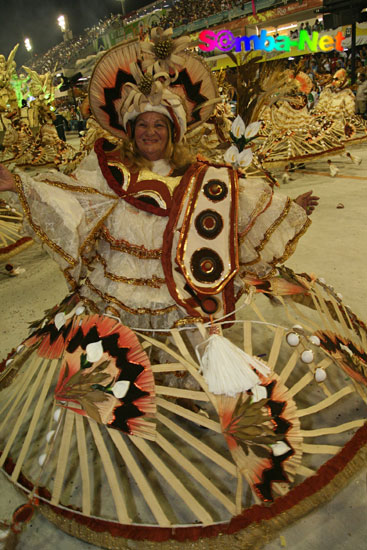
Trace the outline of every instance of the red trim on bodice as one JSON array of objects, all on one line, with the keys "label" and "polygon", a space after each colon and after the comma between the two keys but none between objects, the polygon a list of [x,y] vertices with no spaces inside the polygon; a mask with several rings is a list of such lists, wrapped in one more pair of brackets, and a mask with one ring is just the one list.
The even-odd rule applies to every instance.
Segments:
[{"label": "red trim on bodice", "polygon": [[[103,149],[104,139],[100,138],[96,142],[94,147],[102,173],[108,185],[119,197],[140,210],[164,217],[169,215],[170,208],[172,200],[169,192],[164,183],[158,180],[146,180],[135,183],[138,177],[138,173],[131,173],[131,184],[128,191],[124,190],[119,182],[116,180],[111,172],[108,162],[110,160],[117,160],[116,153],[112,152],[109,154]],[[167,204],[167,208],[162,208],[148,203],[132,195],[135,193],[144,189],[155,191],[159,193]]]}]

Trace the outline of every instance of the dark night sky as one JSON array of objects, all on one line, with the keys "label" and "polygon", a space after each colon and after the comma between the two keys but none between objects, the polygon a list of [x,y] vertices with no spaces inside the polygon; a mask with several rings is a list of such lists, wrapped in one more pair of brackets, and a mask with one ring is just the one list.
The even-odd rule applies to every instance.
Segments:
[{"label": "dark night sky", "polygon": [[[111,14],[121,13],[121,2],[116,0],[0,0],[0,52],[7,57],[14,46],[19,42],[19,47],[16,59],[17,65],[24,63],[28,55],[24,46],[24,37],[30,38],[34,52],[40,54],[62,41],[63,37],[57,22],[58,16],[62,14],[68,17],[70,27],[74,36],[81,34],[86,27],[91,27],[100,19]],[[127,0],[126,5],[127,13],[148,4],[152,1],[136,0]]]}]

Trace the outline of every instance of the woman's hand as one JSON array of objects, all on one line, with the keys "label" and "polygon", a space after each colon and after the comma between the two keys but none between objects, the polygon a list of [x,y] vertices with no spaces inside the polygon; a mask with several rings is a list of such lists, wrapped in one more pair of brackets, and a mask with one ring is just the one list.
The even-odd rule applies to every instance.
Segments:
[{"label": "woman's hand", "polygon": [[15,192],[16,190],[16,186],[14,178],[10,171],[3,165],[0,164],[0,192],[3,191],[8,191]]},{"label": "woman's hand", "polygon": [[310,191],[300,195],[295,199],[294,198],[294,202],[300,206],[305,210],[307,215],[311,215],[314,210],[318,204],[319,198],[319,197],[312,195],[312,190]]}]

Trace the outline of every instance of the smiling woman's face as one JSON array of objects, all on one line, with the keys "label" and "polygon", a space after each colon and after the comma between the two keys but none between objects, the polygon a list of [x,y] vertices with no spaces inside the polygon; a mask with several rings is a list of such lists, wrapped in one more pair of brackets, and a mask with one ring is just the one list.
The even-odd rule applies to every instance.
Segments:
[{"label": "smiling woman's face", "polygon": [[135,127],[135,141],[138,150],[142,156],[151,161],[162,159],[164,156],[169,137],[169,123],[167,118],[165,115],[158,113],[149,111],[139,115],[136,120]]}]

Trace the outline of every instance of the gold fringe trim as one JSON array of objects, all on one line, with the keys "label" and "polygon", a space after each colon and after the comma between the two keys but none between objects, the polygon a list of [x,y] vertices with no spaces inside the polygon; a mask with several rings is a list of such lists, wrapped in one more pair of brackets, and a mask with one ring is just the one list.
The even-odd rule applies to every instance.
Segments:
[{"label": "gold fringe trim", "polygon": [[106,314],[109,313],[114,316],[119,318],[120,320],[120,313],[117,309],[112,306],[108,306],[105,308],[105,312]]},{"label": "gold fringe trim", "polygon": [[279,216],[273,223],[266,231],[264,237],[262,241],[259,245],[255,247],[256,252],[259,254],[264,248],[266,244],[270,239],[272,235],[288,215],[292,204],[292,200],[288,196],[286,203],[282,212]]},{"label": "gold fringe trim", "polygon": [[155,288],[159,288],[165,284],[165,279],[157,277],[154,274],[152,278],[143,279],[145,278],[130,278],[122,276],[117,275],[107,271],[107,263],[105,259],[97,252],[95,258],[103,265],[105,277],[109,279],[114,281],[132,285],[137,286],[147,286]]},{"label": "gold fringe trim", "polygon": [[[94,313],[100,314],[101,312],[100,308],[97,307],[96,303],[92,300],[81,295],[80,294],[80,298],[83,303],[87,306],[88,310]],[[117,313],[117,316],[120,317],[119,313]],[[106,310],[107,312],[107,307]]]},{"label": "gold fringe trim", "polygon": [[182,326],[191,325],[195,325],[198,323],[203,323],[205,322],[205,318],[201,317],[188,316],[186,317],[178,320],[174,323],[173,327],[176,328]]},{"label": "gold fringe trim", "polygon": [[242,244],[245,239],[247,234],[256,222],[257,217],[261,214],[264,209],[266,202],[270,202],[273,194],[271,190],[267,191],[269,192],[263,191],[255,207],[250,216],[251,221],[248,225],[243,231],[239,233],[239,243]]},{"label": "gold fringe trim", "polygon": [[76,280],[72,276],[69,271],[71,268],[72,267],[68,267],[63,270],[63,274],[67,282],[74,291],[76,289],[78,285]]},{"label": "gold fringe trim", "polygon": [[93,292],[100,296],[105,302],[112,302],[125,311],[134,315],[142,315],[146,314],[155,316],[158,315],[164,315],[168,313],[177,309],[178,305],[172,305],[165,308],[155,310],[148,308],[131,308],[123,303],[115,297],[103,292],[94,286],[88,278],[85,281],[85,285]]},{"label": "gold fringe trim", "polygon": [[[280,258],[276,258],[266,264],[273,266],[272,267],[272,271],[267,273],[265,277],[260,277],[257,273],[246,268],[245,271],[239,273],[240,278],[246,277],[246,275],[251,275],[265,280],[275,275],[276,273],[276,268],[277,264],[284,263],[294,252],[296,247],[299,240],[308,229],[312,222],[308,217],[306,222],[298,233],[289,241],[285,247],[284,253]],[[252,265],[257,262],[251,262],[247,264],[240,263],[240,266],[248,266]]]},{"label": "gold fringe trim", "polygon": [[260,243],[253,249],[257,252],[257,257],[249,262],[240,263],[241,266],[253,265],[258,262],[261,258],[260,253],[265,247],[267,243],[270,239],[273,233],[279,226],[284,220],[287,216],[292,202],[290,198],[288,198],[284,207],[281,213],[271,226],[265,231],[264,236]]},{"label": "gold fringe trim", "polygon": [[41,228],[33,221],[28,202],[25,196],[22,183],[20,178],[18,175],[14,175],[14,180],[15,178],[17,192],[23,209],[33,230],[43,242],[44,242],[53,250],[57,253],[68,263],[73,266],[77,265],[77,260],[64,251],[60,246],[53,242]]},{"label": "gold fringe trim", "polygon": [[339,491],[343,489],[354,475],[365,466],[367,458],[367,445],[359,450],[342,471],[338,473],[328,485],[322,488],[316,493],[304,499],[289,510],[270,519],[257,524],[253,523],[249,526],[231,535],[224,534],[213,538],[205,538],[194,541],[179,542],[175,540],[160,542],[153,542],[145,540],[139,541],[114,537],[107,532],[97,533],[71,519],[59,515],[45,504],[41,503],[39,507],[41,513],[64,532],[92,544],[111,550],[129,550],[133,548],[137,550],[220,550],[227,548],[234,550],[259,550],[276,537],[282,530],[312,511],[317,507],[332,499]]},{"label": "gold fringe trim", "polygon": [[[285,207],[280,215],[267,230],[262,241],[254,248],[258,255],[257,257],[249,262],[240,262],[240,266],[250,266],[256,264],[261,258],[260,253],[265,247],[266,243],[270,240],[271,236],[287,216],[291,207],[293,201],[288,198]],[[306,231],[312,222],[309,218],[307,218],[300,231],[289,241],[285,247],[283,255],[279,258],[266,263],[275,267],[275,264],[284,262],[289,256],[293,254],[296,245],[299,239]]]},{"label": "gold fringe trim", "polygon": [[278,259],[273,260],[270,264],[274,267],[278,263],[283,263],[293,254],[299,240],[305,233],[312,222],[308,217],[305,223],[301,229],[287,244],[285,248],[284,254]]},{"label": "gold fringe trim", "polygon": [[138,245],[132,244],[127,241],[123,239],[117,240],[109,233],[108,229],[104,226],[102,231],[102,235],[105,239],[110,245],[112,249],[121,251],[140,258],[141,259],[160,259],[162,255],[162,249],[154,249],[150,250],[145,248],[144,245]]},{"label": "gold fringe trim", "polygon": [[96,243],[97,239],[96,240],[96,235],[101,229],[104,225],[105,220],[106,220],[117,206],[117,200],[114,205],[112,205],[109,209],[100,219],[96,224],[90,231],[88,235],[83,242],[79,247],[79,253],[81,258],[83,259],[83,253],[91,249],[91,242]]},{"label": "gold fringe trim", "polygon": [[101,192],[94,188],[80,186],[82,185],[75,186],[61,182],[56,182],[45,178],[44,183],[66,190],[73,192],[80,193],[97,194],[109,198],[116,200],[116,194],[109,194]]}]

